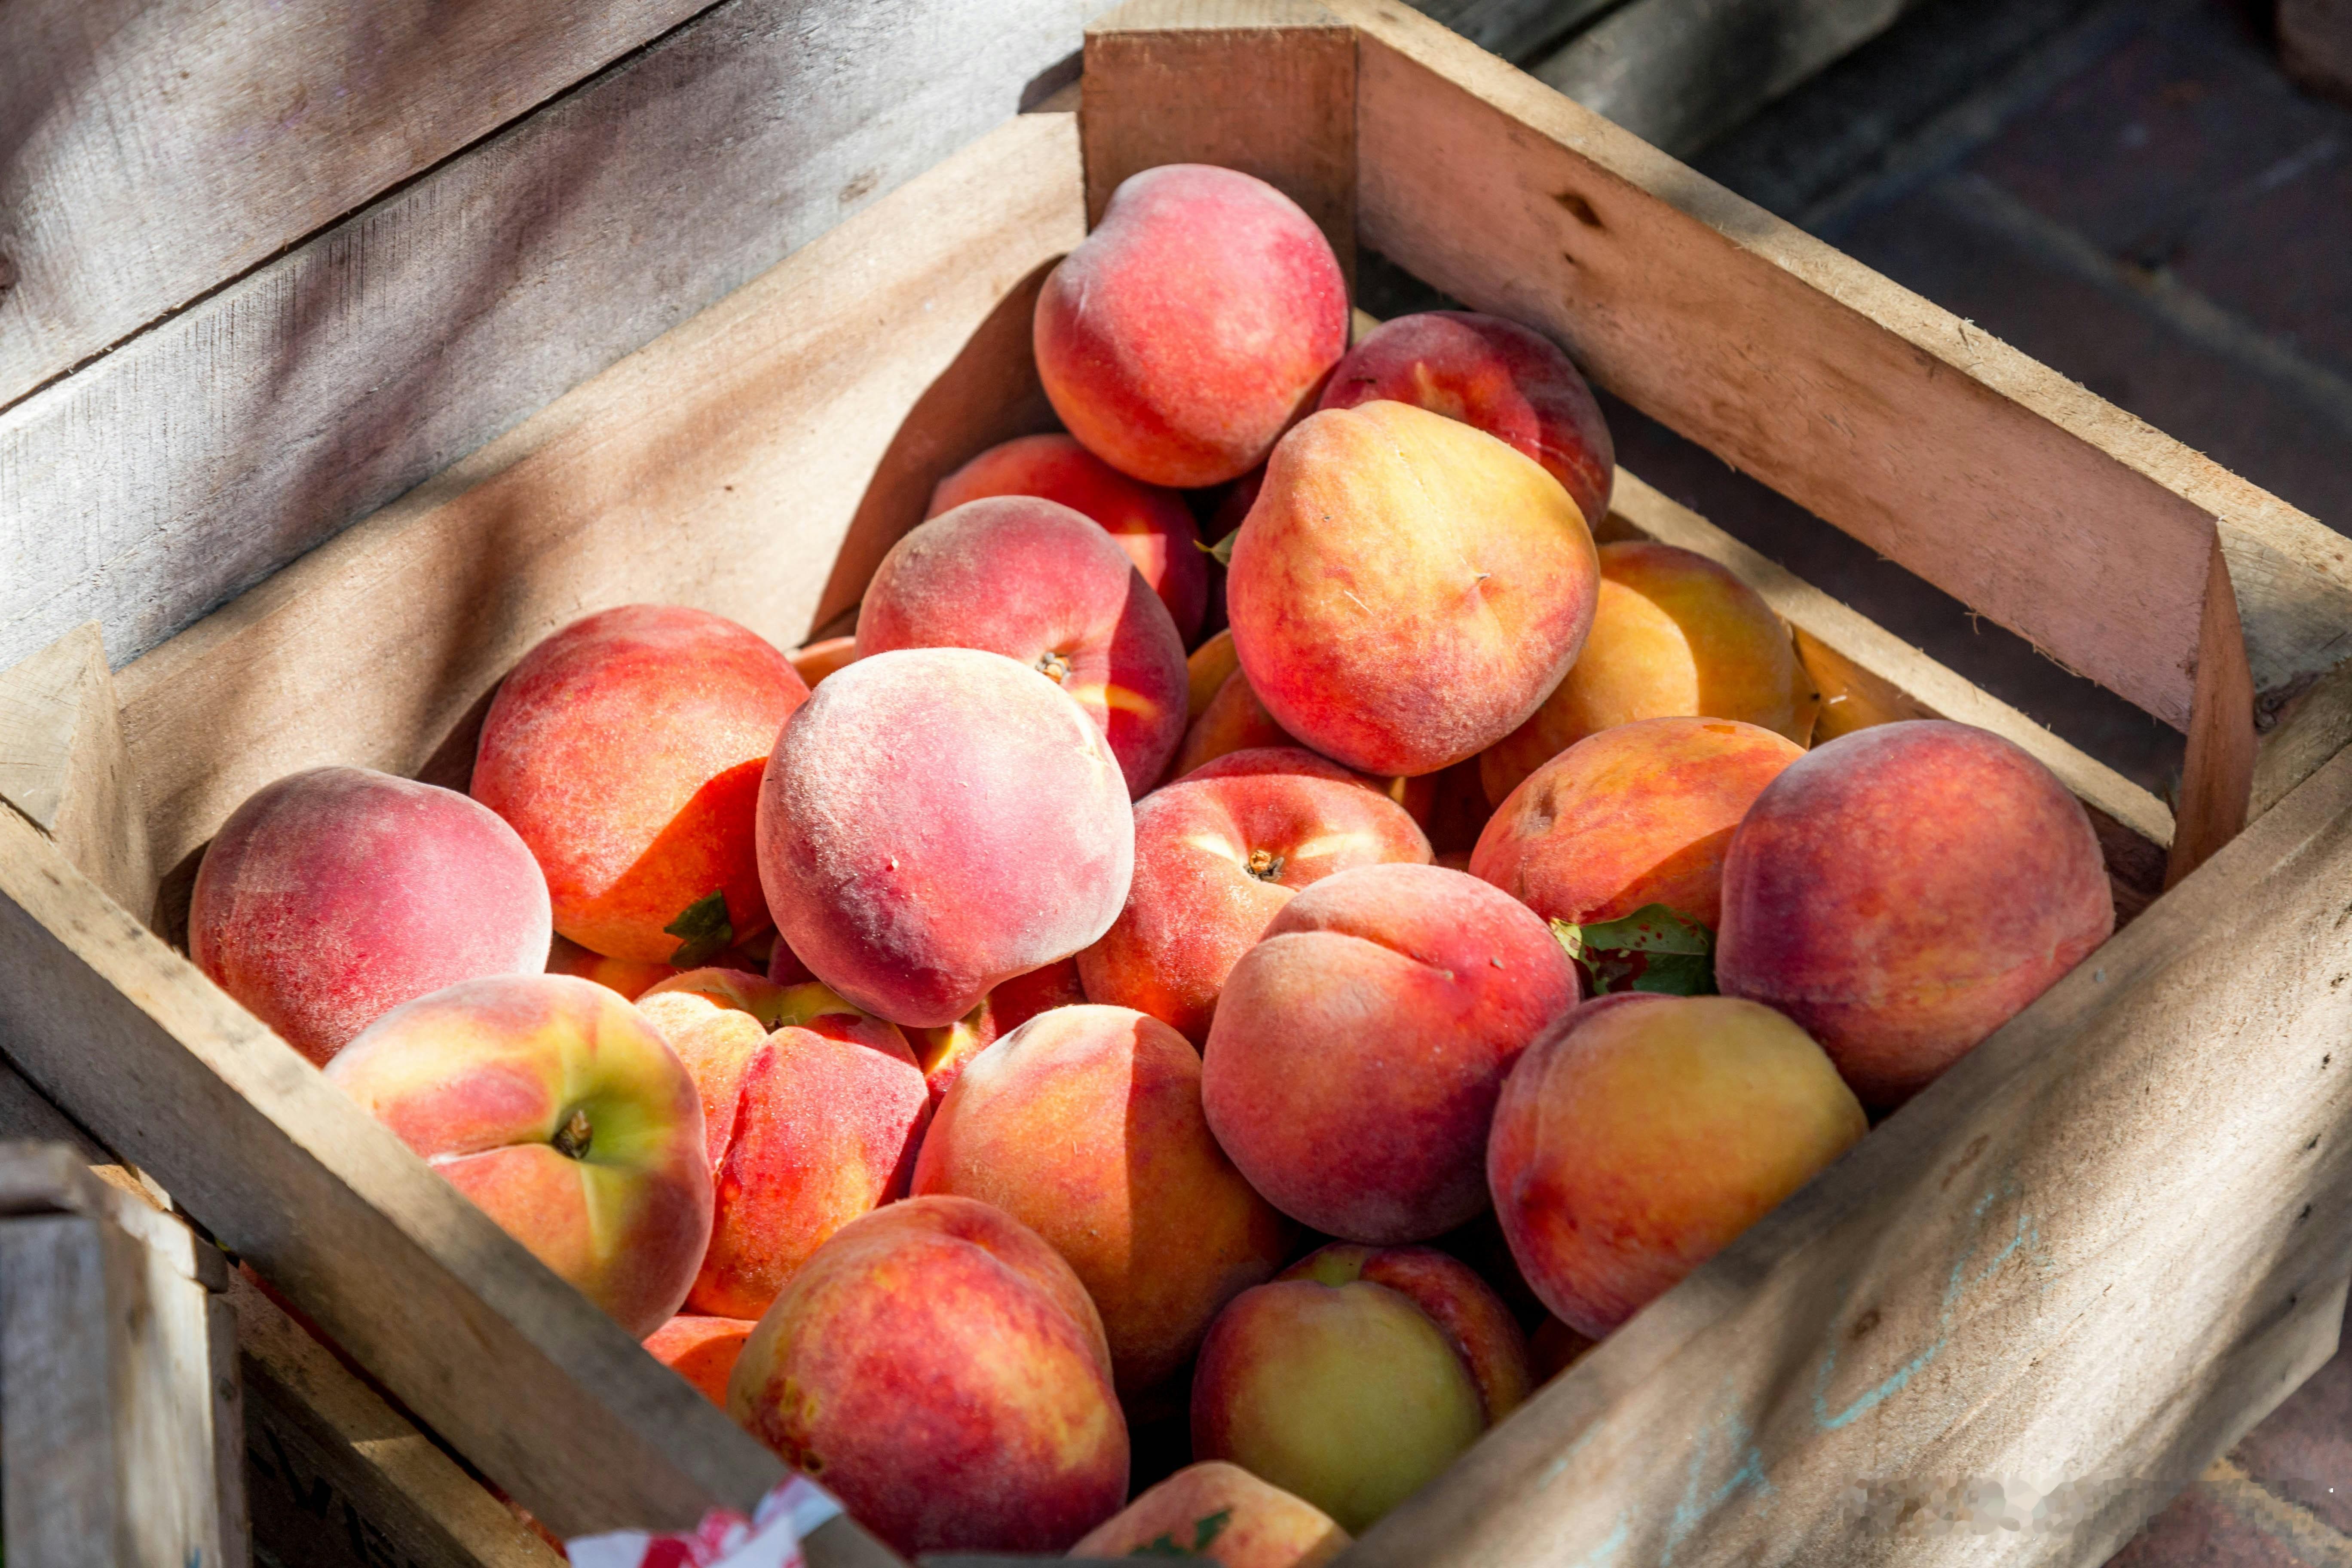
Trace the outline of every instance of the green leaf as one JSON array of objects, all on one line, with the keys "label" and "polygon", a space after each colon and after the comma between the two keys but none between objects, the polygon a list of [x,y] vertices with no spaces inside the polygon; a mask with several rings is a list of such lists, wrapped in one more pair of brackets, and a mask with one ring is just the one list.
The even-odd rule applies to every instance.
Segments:
[{"label": "green leaf", "polygon": [[1230,1522],[1233,1510],[1226,1509],[1196,1520],[1194,1527],[1194,1541],[1189,1547],[1176,1543],[1171,1533],[1165,1532],[1129,1551],[1128,1557],[1192,1558],[1204,1557],[1210,1545]]},{"label": "green leaf", "polygon": [[1550,922],[1555,936],[1583,972],[1595,996],[1631,991],[1681,995],[1716,994],[1712,931],[1664,904],[1650,904],[1622,919],[1578,926],[1556,920]]},{"label": "green leaf", "polygon": [[665,933],[681,937],[681,942],[669,958],[670,964],[680,969],[700,968],[731,945],[734,938],[723,890],[715,890],[688,906],[673,921],[664,927]]},{"label": "green leaf", "polygon": [[1229,566],[1232,553],[1240,531],[1238,527],[1213,544],[1196,542],[1195,547],[1216,562],[1221,566]]}]

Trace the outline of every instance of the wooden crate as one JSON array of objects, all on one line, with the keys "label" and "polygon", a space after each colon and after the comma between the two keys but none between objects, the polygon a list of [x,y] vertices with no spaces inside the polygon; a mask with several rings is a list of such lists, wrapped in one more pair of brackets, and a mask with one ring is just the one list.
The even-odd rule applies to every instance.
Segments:
[{"label": "wooden crate", "polygon": [[[538,1264],[195,971],[167,942],[202,845],[247,793],[299,766],[347,762],[462,784],[490,689],[530,643],[590,608],[648,598],[701,605],[787,644],[843,614],[940,476],[984,446],[1048,423],[1026,346],[1036,287],[1124,174],[1180,158],[1245,167],[1298,197],[1351,264],[1358,239],[1457,298],[1550,331],[1607,387],[2188,734],[2178,812],[1624,474],[1605,531],[1686,543],[1732,565],[1790,617],[1837,727],[1935,713],[1991,727],[2033,750],[2093,808],[2129,922],[2105,948],[1735,1246],[1618,1333],[1351,1550],[1350,1564],[1960,1561],[1982,1554],[1956,1486],[2026,1481],[2051,1498],[2009,1538],[2003,1561],[2094,1563],[2332,1351],[2352,1246],[2334,1219],[2352,1188],[2352,776],[2342,655],[2352,629],[2352,554],[2311,520],[1388,0],[1150,0],[1089,31],[1082,110],[1013,121],[111,678],[89,641],[53,650],[0,734],[0,792],[39,806],[0,820],[0,1042],[24,1074],[298,1303],[433,1430],[558,1532],[688,1522],[714,1503],[744,1509],[782,1474],[776,1461]],[[835,1521],[811,1542],[819,1565],[893,1561],[853,1523]]]}]

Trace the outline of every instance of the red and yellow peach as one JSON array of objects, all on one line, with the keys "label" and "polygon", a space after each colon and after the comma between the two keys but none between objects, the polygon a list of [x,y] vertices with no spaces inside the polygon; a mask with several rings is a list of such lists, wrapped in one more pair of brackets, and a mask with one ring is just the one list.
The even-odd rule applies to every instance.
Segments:
[{"label": "red and yellow peach", "polygon": [[1226,1568],[1318,1568],[1351,1543],[1351,1537],[1322,1510],[1227,1462],[1208,1460],[1188,1466],[1139,1495],[1128,1507],[1081,1539],[1070,1552],[1075,1557],[1099,1559],[1147,1556],[1182,1556],[1213,1560]]}]

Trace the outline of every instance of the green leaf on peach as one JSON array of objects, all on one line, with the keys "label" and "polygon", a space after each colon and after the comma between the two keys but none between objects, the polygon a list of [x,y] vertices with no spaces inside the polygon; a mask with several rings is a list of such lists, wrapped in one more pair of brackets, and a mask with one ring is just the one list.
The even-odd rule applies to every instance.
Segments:
[{"label": "green leaf on peach", "polygon": [[1715,995],[1714,936],[1709,929],[1663,904],[1653,903],[1620,920],[1579,925],[1555,920],[1550,922],[1555,936],[1585,974],[1592,995],[1631,991],[1678,995]]},{"label": "green leaf on peach", "polygon": [[665,932],[683,939],[669,959],[671,965],[683,970],[702,967],[730,946],[734,938],[723,890],[715,890],[688,905],[674,921],[663,928]]}]

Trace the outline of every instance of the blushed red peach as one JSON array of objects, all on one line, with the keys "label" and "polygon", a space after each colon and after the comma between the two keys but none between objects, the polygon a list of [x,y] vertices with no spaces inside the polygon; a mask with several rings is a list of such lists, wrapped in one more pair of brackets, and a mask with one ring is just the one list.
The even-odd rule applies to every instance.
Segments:
[{"label": "blushed red peach", "polygon": [[1520,450],[1559,480],[1590,528],[1606,516],[1614,477],[1614,446],[1592,392],[1565,353],[1547,337],[1517,322],[1480,313],[1440,310],[1402,316],[1385,322],[1360,340],[1335,370],[1318,403],[1319,409],[1350,408],[1380,399],[1409,404],[1475,426]]},{"label": "blushed red peach", "polygon": [[1578,1000],[1579,979],[1544,921],[1483,880],[1437,867],[1392,864],[1356,868],[1318,882],[1284,906],[1227,977],[1204,1047],[1204,1104],[1212,1130],[1245,1175],[1277,1207],[1313,1228],[1344,1238],[1384,1245],[1433,1237],[1470,1219],[1486,1206],[1485,1152],[1487,1126],[1505,1076],[1529,1043]]},{"label": "blushed red peach", "polygon": [[1129,1447],[1097,1315],[1076,1277],[1049,1245],[996,1208],[957,1197],[917,1197],[887,1206],[843,1228],[814,1257],[761,1321],[740,1357],[729,1385],[728,1412],[790,1465],[820,1480],[855,1519],[905,1557],[929,1551],[1062,1552],[1119,1509],[1127,1493]]},{"label": "blushed red peach", "polygon": [[1787,626],[1755,591],[1724,567],[1695,552],[1649,541],[1612,542],[1599,547],[1601,583],[1592,627],[1575,664],[1529,720],[1480,755],[1482,777],[1489,801],[1497,805],[1531,772],[1577,742],[1616,725],[1663,717],[1706,717],[1751,722],[1802,745],[1810,732],[1815,704],[1811,680],[1796,658]]},{"label": "blushed red peach", "polygon": [[1125,906],[1106,936],[1078,955],[1079,970],[1089,999],[1149,1013],[1196,1043],[1205,1039],[1226,975],[1297,891],[1351,867],[1393,862],[1428,863],[1429,844],[1409,815],[1358,774],[1297,748],[1237,752],[1154,792],[1136,805],[1136,868]]},{"label": "blushed red peach", "polygon": [[1307,410],[1347,346],[1349,319],[1345,280],[1329,244],[1307,215],[1273,186],[1238,171],[1201,164],[1168,164],[1146,170],[1121,183],[1092,234],[1057,265],[1042,289],[1034,315],[1034,352],[1045,393],[1071,435],[1117,469],[1149,483],[1176,489],[1207,487],[1234,479],[1260,463],[1286,427]]},{"label": "blushed red peach", "polygon": [[983,649],[1027,665],[1058,684],[1103,729],[1132,794],[1139,795],[1157,782],[1183,735],[1187,680],[1184,651],[1173,622],[1126,555],[1101,528],[1068,507],[1026,495],[969,501],[917,527],[897,543],[879,564],[862,604],[857,636],[859,658],[896,649],[950,647]]},{"label": "blushed red peach", "polygon": [[1189,1465],[1138,1496],[1128,1507],[1085,1536],[1072,1550],[1071,1556],[1095,1559],[1177,1555],[1211,1559],[1227,1568],[1318,1568],[1350,1544],[1352,1538],[1322,1510],[1227,1462],[1213,1460]]},{"label": "blushed red peach", "polygon": [[655,1026],[614,992],[583,979],[541,974],[468,980],[403,1005],[370,1026],[328,1065],[327,1077],[553,1270],[641,1340],[674,1315],[684,1300],[711,1234],[712,1192],[700,1101],[691,1079]]},{"label": "blushed red peach", "polygon": [[1315,414],[1284,439],[1269,463],[1265,488],[1234,541],[1226,595],[1240,665],[1274,721],[1314,750],[1376,775],[1430,773],[1475,754],[1524,723],[1575,661],[1593,614],[1599,569],[1590,532],[1566,491],[1532,459],[1472,426],[1401,403],[1381,402]]},{"label": "blushed red peach", "polygon": [[1723,996],[1681,997],[1633,993],[1612,996],[1579,1010],[1520,1059],[1496,1112],[1487,1163],[1498,1215],[1522,1272],[1551,1311],[1574,1331],[1597,1340],[1716,1254],[1846,1150],[1868,1131],[1863,1110],[1820,1047],[1789,1019],[1758,1004]]},{"label": "blushed red peach", "polygon": [[728,929],[719,947],[768,927],[754,852],[753,817],[761,770],[784,721],[807,697],[807,689],[782,654],[753,634],[721,617],[688,607],[636,605],[598,612],[556,632],[530,651],[499,687],[484,721],[469,793],[515,827],[546,874],[557,931],[600,953],[643,963],[672,963],[682,938],[666,929],[714,893],[722,894]]},{"label": "blushed red peach", "polygon": [[1101,731],[1063,689],[1002,655],[959,648],[898,650],[861,658],[831,677],[782,731],[763,783],[759,815],[760,867],[782,936],[802,963],[849,1001],[907,1027],[935,1027],[953,1023],[1003,981],[1074,954],[1107,931],[1125,900],[1133,866],[1133,819],[1125,782]]},{"label": "blushed red peach", "polygon": [[1722,992],[1763,1002],[1790,1016],[1819,1042],[1866,1106],[1899,1105],[2053,984],[2113,933],[2115,909],[2102,854],[2084,806],[2024,749],[1987,731],[1944,721],[1909,721],[1859,730],[1809,752],[1761,793],[1735,836],[1725,861],[1717,975]]},{"label": "blushed red peach", "polygon": [[677,1372],[714,1405],[725,1409],[727,1383],[743,1345],[756,1323],[752,1321],[682,1313],[667,1321],[643,1342],[658,1362]]},{"label": "blushed red peach", "polygon": [[988,993],[971,1011],[947,1026],[915,1030],[909,1042],[915,1048],[935,1110],[969,1062],[990,1046],[1040,1014],[1056,1008],[1084,1004],[1087,1000],[1076,958],[1068,958],[1012,978]]},{"label": "blushed red peach", "polygon": [[364,769],[325,766],[296,773],[257,790],[233,812],[205,852],[194,880],[187,924],[191,956],[206,975],[314,1063],[323,1064],[363,1028],[401,1004],[462,980],[489,975],[538,973],[544,968],[551,930],[547,886],[523,841],[500,818],[461,794]]},{"label": "blushed red peach", "polygon": [[1066,434],[1021,437],[982,453],[942,480],[934,490],[925,517],[936,516],[972,500],[1008,495],[1034,496],[1058,502],[1087,516],[1111,535],[1168,610],[1182,639],[1188,644],[1198,632],[1206,608],[1209,574],[1195,521],[1181,495],[1132,479],[1109,466]]},{"label": "blushed red peach", "polygon": [[712,1233],[687,1304],[696,1312],[736,1318],[758,1318],[818,1247],[848,1222],[904,1194],[929,1115],[929,1098],[910,1048],[898,1027],[856,1009],[818,983],[786,988],[752,974],[707,968],[661,983],[638,999],[639,1011],[660,1029],[694,1079],[704,1107],[715,1195]]},{"label": "blushed red peach", "polygon": [[1470,871],[1521,900],[1542,917],[1575,924],[1620,919],[1658,902],[1713,931],[1720,924],[1722,863],[1735,830],[1759,793],[1805,752],[1783,737],[1751,724],[1709,719],[1664,718],[1621,725],[1584,739],[1543,765],[1510,794],[1489,822],[1472,854]]},{"label": "blushed red peach", "polygon": [[918,1194],[950,1194],[994,1204],[1051,1243],[1078,1275],[1101,1314],[1118,1388],[1137,1393],[1159,1386],[1186,1365],[1215,1313],[1237,1293],[1273,1276],[1288,1244],[1290,1227],[1246,1183],[1210,1134],[1200,1103],[1200,1057],[1189,1043],[1160,1021],[1122,1007],[1090,1005],[1059,1008],[1030,1021],[973,1058],[944,1101],[922,1147],[912,1186]]}]

